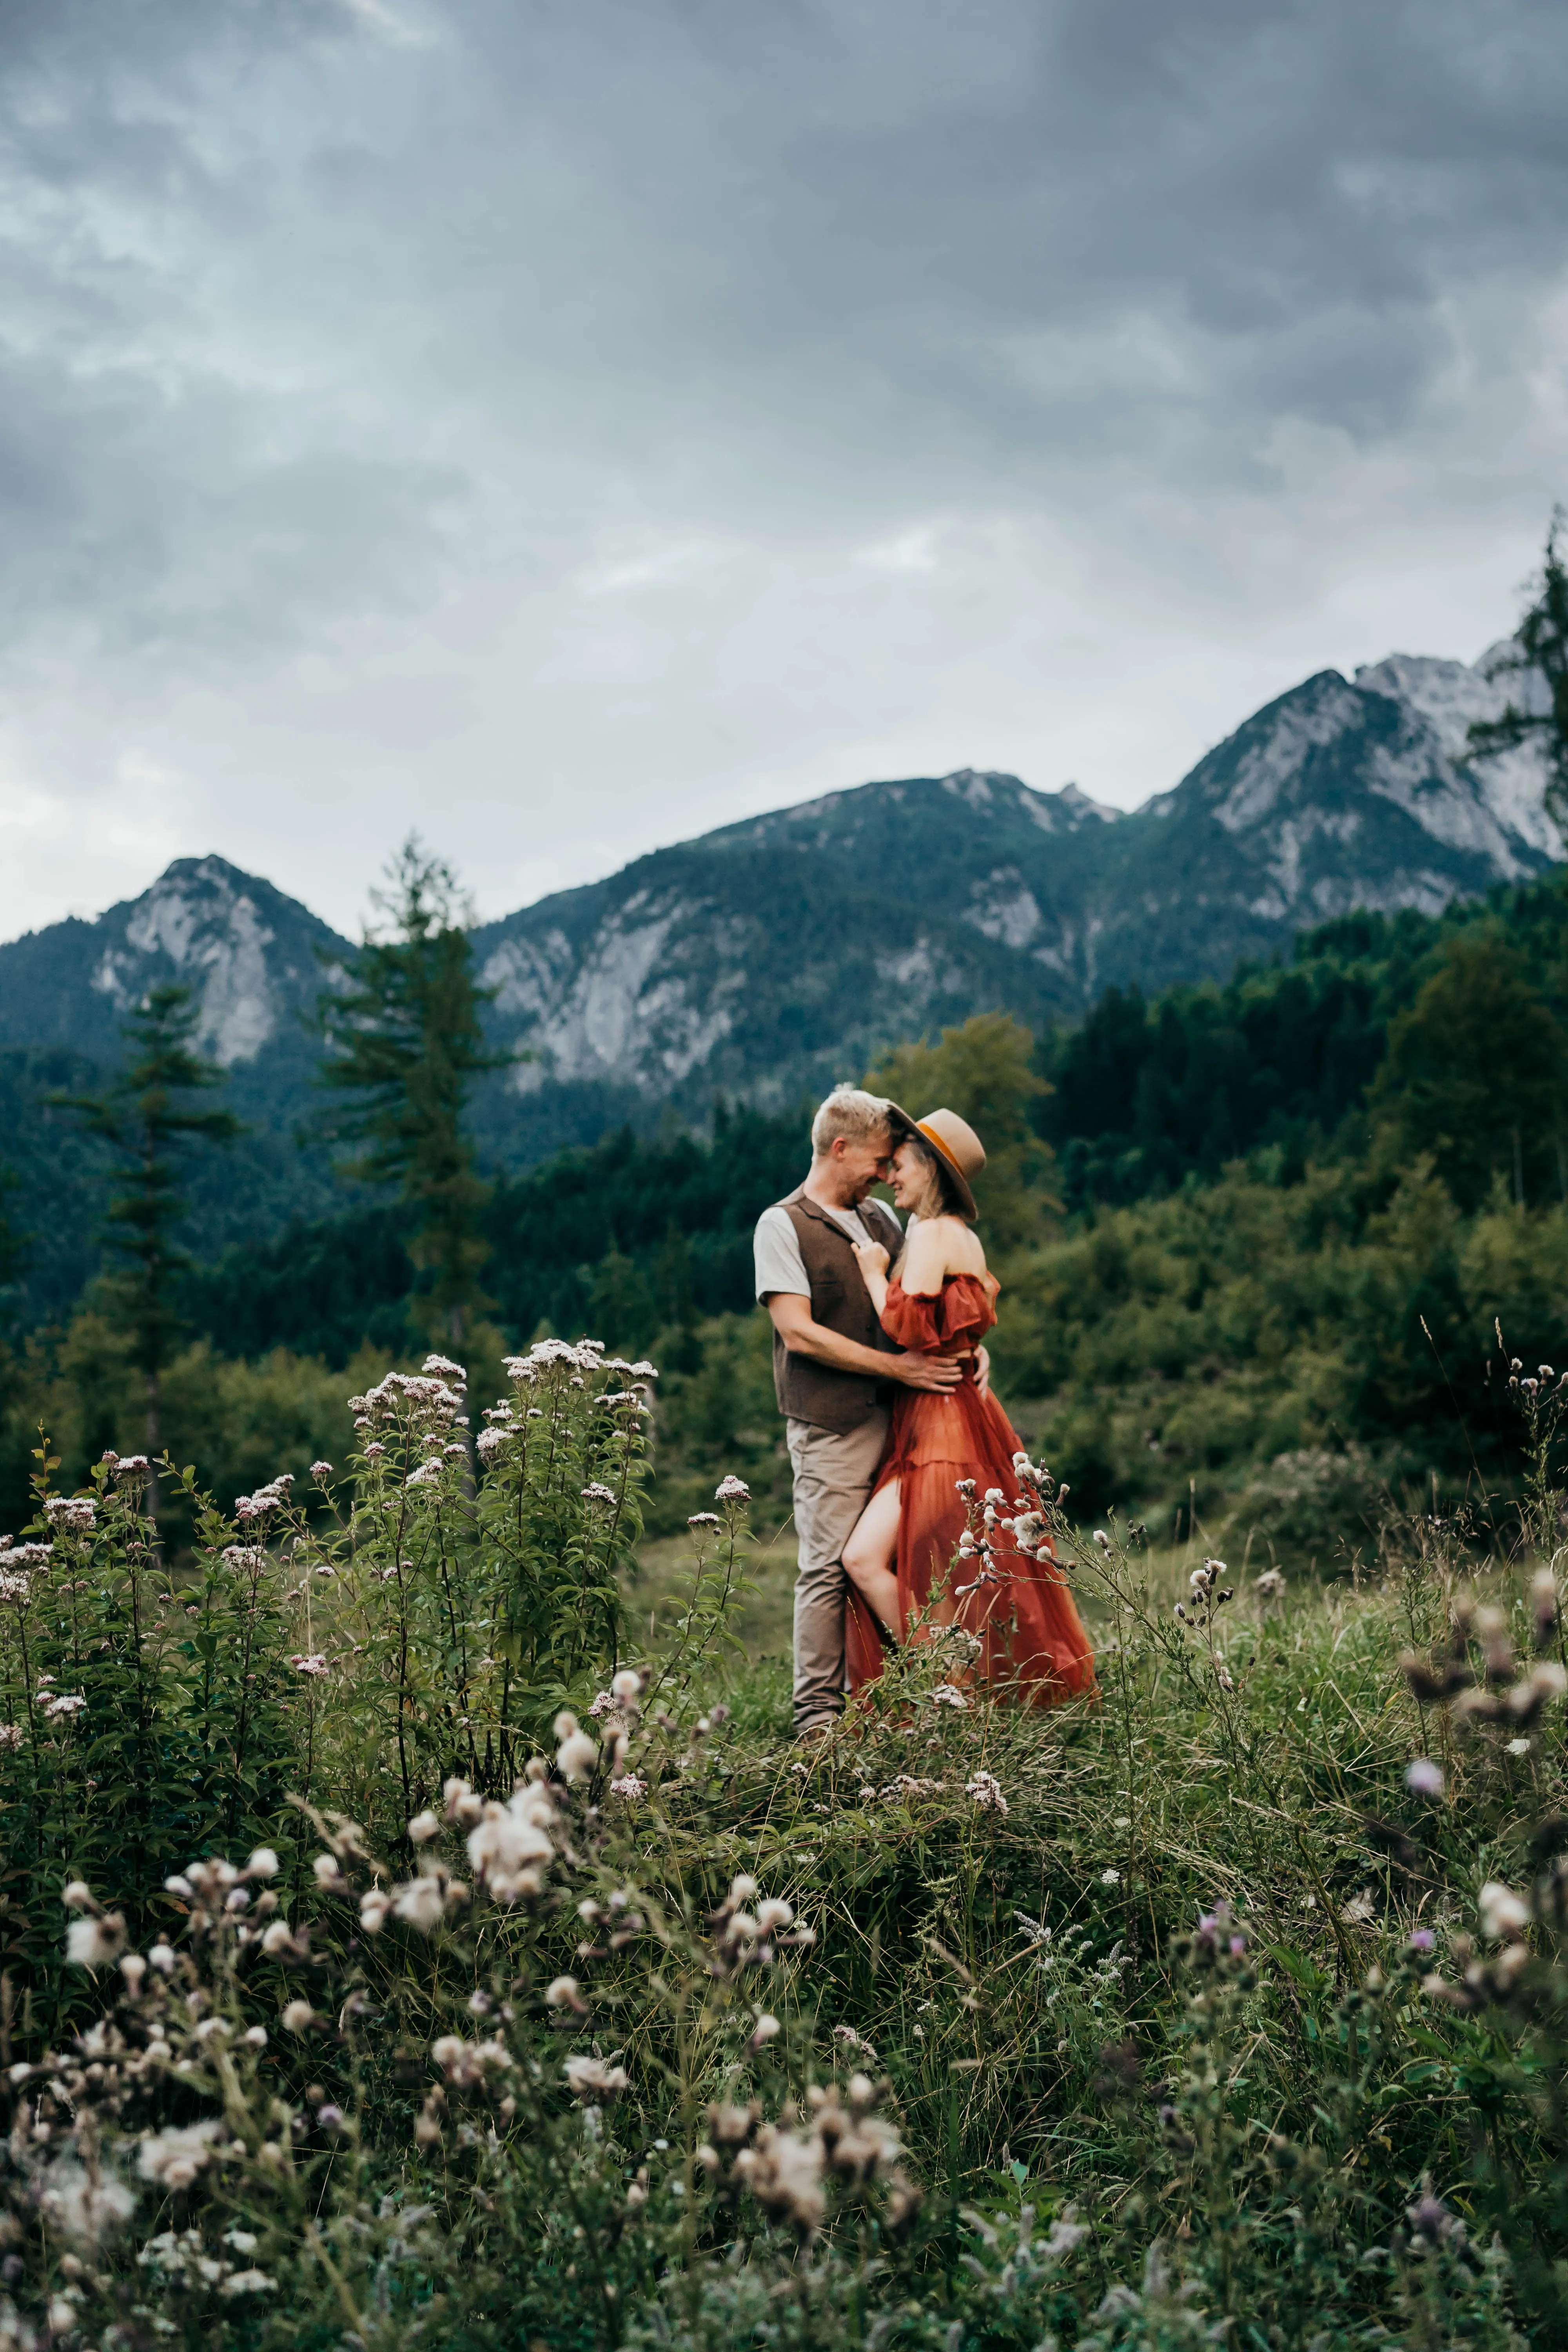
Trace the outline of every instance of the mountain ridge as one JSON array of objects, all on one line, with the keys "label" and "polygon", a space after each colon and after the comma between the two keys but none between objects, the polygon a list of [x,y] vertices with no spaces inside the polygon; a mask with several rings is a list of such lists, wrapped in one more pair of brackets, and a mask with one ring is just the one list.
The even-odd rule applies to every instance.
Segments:
[{"label": "mountain ridge", "polygon": [[[649,853],[610,875],[476,927],[472,937],[494,1042],[532,1057],[479,1090],[474,1120],[488,1163],[516,1168],[626,1119],[645,1126],[668,1105],[700,1124],[719,1093],[775,1110],[862,1068],[884,1045],[1000,1005],[1036,1027],[1077,1017],[1105,988],[1225,978],[1240,962],[1286,955],[1297,930],[1357,908],[1426,911],[1539,874],[1564,853],[1544,805],[1545,763],[1531,747],[1479,769],[1464,757],[1466,727],[1501,709],[1505,691],[1485,677],[1481,666],[1395,654],[1355,672],[1319,671],[1253,713],[1173,787],[1130,813],[1105,808],[1075,784],[1046,793],[1003,771],[972,769],[852,785]],[[196,991],[202,1046],[228,1071],[236,1110],[279,1139],[308,1114],[315,1055],[309,1014],[353,946],[300,902],[216,855],[176,860],[142,896],[0,945],[0,1052],[59,1048],[106,1065],[116,1058],[124,1012],[160,979],[184,978]]]}]

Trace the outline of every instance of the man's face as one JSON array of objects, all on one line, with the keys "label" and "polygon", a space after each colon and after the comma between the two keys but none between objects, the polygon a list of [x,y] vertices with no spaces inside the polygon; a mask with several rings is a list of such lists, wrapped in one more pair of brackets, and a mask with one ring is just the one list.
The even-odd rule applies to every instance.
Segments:
[{"label": "man's face", "polygon": [[888,1180],[893,1145],[890,1130],[883,1129],[864,1139],[837,1138],[832,1149],[847,1194],[846,1205],[857,1205],[866,1198],[875,1183]]}]

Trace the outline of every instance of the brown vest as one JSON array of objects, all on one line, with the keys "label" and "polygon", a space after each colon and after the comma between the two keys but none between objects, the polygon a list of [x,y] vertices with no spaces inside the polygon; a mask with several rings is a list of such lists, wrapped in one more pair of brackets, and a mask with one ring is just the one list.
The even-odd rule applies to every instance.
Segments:
[{"label": "brown vest", "polygon": [[[809,1289],[813,1319],[833,1332],[869,1349],[893,1350],[873,1308],[847,1234],[829,1213],[798,1192],[782,1202],[799,1238]],[[788,1351],[775,1328],[773,1339],[774,1387],[780,1410],[789,1417],[846,1435],[862,1425],[873,1411],[888,1402],[889,1385]],[[867,1200],[858,1213],[873,1238],[882,1242],[895,1262],[903,1247],[903,1235],[895,1217],[878,1202]]]}]

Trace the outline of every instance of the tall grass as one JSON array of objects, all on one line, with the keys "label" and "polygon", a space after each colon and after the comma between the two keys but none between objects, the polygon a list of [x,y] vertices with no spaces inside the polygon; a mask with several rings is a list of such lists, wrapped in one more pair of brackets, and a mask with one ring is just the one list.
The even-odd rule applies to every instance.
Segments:
[{"label": "tall grass", "polygon": [[1040,1711],[969,1681],[962,1640],[913,1644],[826,1748],[790,1746],[780,1677],[727,1647],[748,1563],[745,1491],[728,1480],[699,1519],[687,1596],[658,1655],[628,1648],[620,1582],[638,1530],[651,1370],[549,1341],[510,1364],[508,1391],[472,1434],[459,1370],[439,1359],[354,1401],[355,1452],[302,1502],[275,1480],[223,1517],[187,1483],[197,1543],[188,1564],[167,1560],[140,1509],[143,1465],[108,1460],[79,1496],[57,1496],[40,1456],[37,1517],[3,1571],[6,1948],[0,2015],[11,2115],[0,2231],[0,2344],[387,2346],[1045,2345],[1557,2345],[1568,2338],[1568,1990],[1556,1376],[1511,1374],[1528,1477],[1506,1541],[1431,1517],[1389,1523],[1366,1572],[1334,1588],[1164,1550],[1118,1521],[1079,1529],[1047,1479],[1043,1505],[1098,1640],[1099,1697]]}]

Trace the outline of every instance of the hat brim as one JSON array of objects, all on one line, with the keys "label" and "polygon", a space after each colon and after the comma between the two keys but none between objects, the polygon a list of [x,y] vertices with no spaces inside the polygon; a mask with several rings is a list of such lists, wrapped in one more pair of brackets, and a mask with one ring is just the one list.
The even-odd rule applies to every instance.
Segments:
[{"label": "hat brim", "polygon": [[977,1222],[978,1211],[969,1182],[938,1136],[911,1117],[898,1105],[889,1100],[887,1105],[890,1125],[900,1140],[906,1136],[916,1139],[935,1153],[953,1188],[963,1213],[969,1222]]}]

